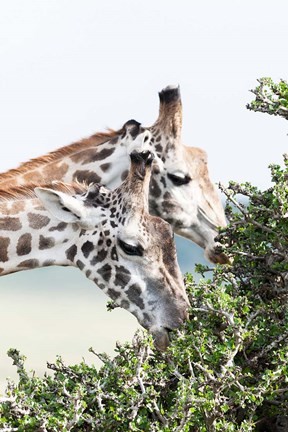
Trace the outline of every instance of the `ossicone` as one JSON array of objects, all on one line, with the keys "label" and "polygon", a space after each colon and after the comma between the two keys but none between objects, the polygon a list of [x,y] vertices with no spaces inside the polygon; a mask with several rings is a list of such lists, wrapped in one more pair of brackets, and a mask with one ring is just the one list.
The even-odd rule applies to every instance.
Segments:
[{"label": "ossicone", "polygon": [[146,151],[140,152],[134,151],[130,154],[131,162],[133,162],[135,164],[140,164],[151,165],[154,159],[154,154],[150,151]]},{"label": "ossicone", "polygon": [[175,86],[176,85],[169,85],[160,91],[159,94],[160,102],[163,103],[167,103],[167,104],[181,100],[180,87],[179,85]]},{"label": "ossicone", "polygon": [[130,155],[131,162],[132,168],[133,170],[133,165],[136,169],[135,168],[134,172],[137,176],[139,178],[142,180],[144,179],[146,172],[146,168],[151,166],[154,159],[154,154],[150,151],[146,150],[141,152],[133,151]]}]

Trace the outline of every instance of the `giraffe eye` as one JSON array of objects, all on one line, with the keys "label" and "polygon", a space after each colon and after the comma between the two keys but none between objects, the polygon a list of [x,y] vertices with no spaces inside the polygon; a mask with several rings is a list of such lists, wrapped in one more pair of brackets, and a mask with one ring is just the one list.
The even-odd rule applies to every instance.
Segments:
[{"label": "giraffe eye", "polygon": [[189,175],[185,175],[184,177],[173,174],[168,173],[167,175],[168,177],[172,182],[175,186],[179,186],[187,184],[191,181],[191,177]]},{"label": "giraffe eye", "polygon": [[126,253],[124,254],[138,256],[143,256],[144,249],[143,248],[141,245],[136,245],[138,246],[132,245],[127,243],[122,240],[118,239],[118,244],[121,249]]}]

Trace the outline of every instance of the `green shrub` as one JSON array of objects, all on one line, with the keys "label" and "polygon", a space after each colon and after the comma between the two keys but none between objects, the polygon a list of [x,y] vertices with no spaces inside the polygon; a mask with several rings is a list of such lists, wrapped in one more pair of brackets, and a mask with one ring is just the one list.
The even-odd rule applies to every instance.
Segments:
[{"label": "green shrub", "polygon": [[255,96],[255,100],[248,104],[247,108],[254,111],[267,113],[273,115],[281,116],[288,120],[288,85],[286,81],[282,80],[278,83],[274,83],[271,78],[262,78],[258,80],[259,85],[253,90],[251,90]]}]

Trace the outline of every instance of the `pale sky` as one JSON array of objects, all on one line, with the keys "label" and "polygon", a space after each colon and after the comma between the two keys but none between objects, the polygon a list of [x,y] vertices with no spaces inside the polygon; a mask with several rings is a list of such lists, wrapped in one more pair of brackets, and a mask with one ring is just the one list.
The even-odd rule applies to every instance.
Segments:
[{"label": "pale sky", "polygon": [[[0,6],[0,172],[17,167],[19,163],[40,155],[109,127],[117,129],[131,117],[149,127],[158,117],[158,91],[170,84],[180,84],[183,104],[183,142],[187,145],[203,147],[208,153],[212,181],[227,184],[228,180],[249,181],[263,188],[269,186],[269,171],[267,167],[270,162],[281,162],[281,155],[288,150],[288,121],[249,111],[244,106],[254,98],[248,90],[255,87],[257,77],[270,76],[275,80],[288,79],[287,39],[288,0],[239,0],[197,1],[147,0],[143,2],[121,0],[2,0]],[[16,347],[28,356],[28,366],[41,372],[45,369],[46,360],[54,361],[56,354],[62,354],[68,363],[79,362],[83,356],[91,361],[96,360],[86,353],[91,344],[97,352],[107,350],[111,353],[118,338],[129,339],[137,326],[136,321],[128,312],[119,310],[108,314],[105,310],[106,299],[94,285],[72,269],[49,268],[2,277],[0,283],[1,311],[0,385],[4,386],[4,377],[16,374],[6,354],[8,347]]]},{"label": "pale sky", "polygon": [[287,149],[288,124],[285,120],[247,111],[245,106],[254,96],[247,91],[256,86],[256,78],[269,75],[274,79],[287,78],[288,68],[287,50],[288,32],[286,21],[288,14],[288,1],[236,1],[226,0],[197,2],[164,0],[139,2],[128,0],[117,1],[73,0],[15,0],[0,2],[0,141],[1,145],[0,172],[15,167],[21,162],[77,140],[107,127],[118,128],[131,117],[149,126],[156,120],[158,112],[158,91],[169,84],[180,84],[184,109],[183,128],[183,140],[185,144],[202,147],[208,152],[212,180],[226,183],[230,180],[249,181],[262,187],[269,185],[268,163],[281,161],[281,156]]}]

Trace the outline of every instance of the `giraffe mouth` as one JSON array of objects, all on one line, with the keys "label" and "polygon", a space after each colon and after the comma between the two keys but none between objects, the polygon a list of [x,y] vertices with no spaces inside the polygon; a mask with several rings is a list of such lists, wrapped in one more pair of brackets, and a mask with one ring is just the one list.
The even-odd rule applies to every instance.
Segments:
[{"label": "giraffe mouth", "polygon": [[229,257],[222,252],[218,252],[217,249],[218,248],[215,248],[211,250],[205,250],[205,255],[208,260],[214,264],[231,264],[231,261]]},{"label": "giraffe mouth", "polygon": [[163,328],[153,331],[152,334],[153,337],[155,348],[162,352],[166,351],[170,343],[170,334],[172,330],[171,328],[165,327],[161,327]]}]

